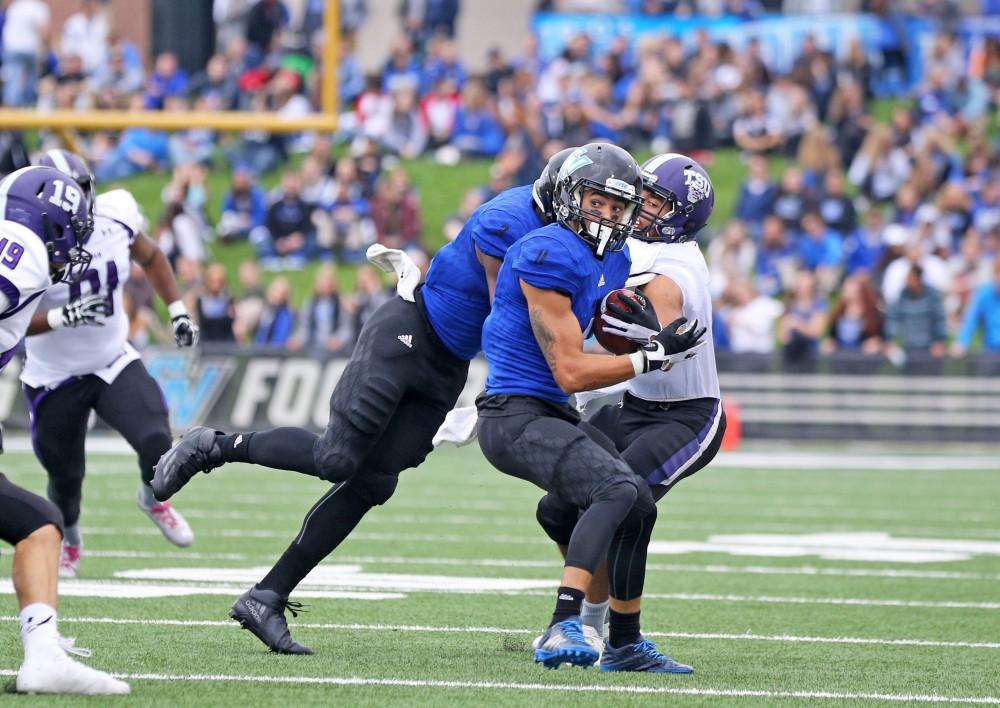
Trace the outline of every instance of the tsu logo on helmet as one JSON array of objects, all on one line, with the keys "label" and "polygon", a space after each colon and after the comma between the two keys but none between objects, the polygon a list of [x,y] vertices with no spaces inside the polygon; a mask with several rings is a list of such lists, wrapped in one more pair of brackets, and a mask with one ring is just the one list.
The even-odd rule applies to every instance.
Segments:
[{"label": "tsu logo on helmet", "polygon": [[690,168],[684,169],[685,177],[684,185],[688,187],[687,201],[692,204],[703,200],[707,198],[711,195],[712,187],[708,178],[702,173]]}]

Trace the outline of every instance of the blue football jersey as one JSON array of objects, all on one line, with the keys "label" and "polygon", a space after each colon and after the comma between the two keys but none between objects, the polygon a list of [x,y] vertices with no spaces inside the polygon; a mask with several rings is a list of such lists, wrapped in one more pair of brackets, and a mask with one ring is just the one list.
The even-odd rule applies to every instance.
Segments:
[{"label": "blue football jersey", "polygon": [[539,289],[556,290],[570,297],[572,310],[583,332],[588,332],[599,301],[612,290],[624,287],[629,273],[630,261],[627,249],[607,254],[599,260],[584,241],[560,224],[552,224],[533,232],[510,248],[499,274],[492,311],[483,327],[483,349],[489,364],[486,393],[528,395],[559,403],[566,403],[569,395],[559,388],[535,338],[530,322],[526,300],[521,289],[520,280]]},{"label": "blue football jersey", "polygon": [[468,220],[455,240],[440,250],[433,259],[421,292],[429,320],[435,332],[454,356],[471,361],[480,351],[483,324],[490,311],[489,291],[484,270],[476,256],[476,245],[485,254],[503,260],[510,246],[530,232],[544,225],[533,204],[531,185],[505,191],[477,209]]}]

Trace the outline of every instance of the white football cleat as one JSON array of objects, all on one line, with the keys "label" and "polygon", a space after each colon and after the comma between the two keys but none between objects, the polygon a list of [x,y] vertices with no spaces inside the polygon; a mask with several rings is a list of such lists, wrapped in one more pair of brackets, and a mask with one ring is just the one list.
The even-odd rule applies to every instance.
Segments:
[{"label": "white football cleat", "polygon": [[[605,624],[605,631],[603,635],[595,628],[589,625],[583,625],[583,632],[586,642],[597,651],[599,656],[603,653],[605,642],[607,638],[608,626],[609,625]],[[539,635],[533,639],[531,646],[532,650],[537,650],[543,635]]]},{"label": "white football cleat", "polygon": [[169,501],[163,502],[156,502],[149,506],[144,505],[141,497],[137,497],[137,505],[153,522],[160,530],[169,542],[179,547],[188,547],[193,543],[194,539],[193,531],[187,521],[178,511],[174,509]]},{"label": "white football cleat", "polygon": [[74,545],[63,542],[62,546],[58,573],[58,577],[64,579],[77,579],[82,555],[82,543],[79,545]]},{"label": "white football cleat", "polygon": [[128,684],[113,677],[109,674],[84,665],[71,659],[60,647],[56,646],[50,651],[34,653],[30,660],[26,658],[19,671],[16,680],[16,690],[21,693],[67,694],[92,695],[125,695],[131,691]]}]

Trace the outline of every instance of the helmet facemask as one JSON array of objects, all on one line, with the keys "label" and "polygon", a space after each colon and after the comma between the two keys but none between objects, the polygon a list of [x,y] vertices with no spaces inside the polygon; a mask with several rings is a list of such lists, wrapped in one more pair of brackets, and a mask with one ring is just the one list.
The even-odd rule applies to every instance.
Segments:
[{"label": "helmet facemask", "polygon": [[[602,184],[586,178],[576,180],[564,185],[566,196],[559,206],[557,215],[559,222],[579,235],[593,248],[596,257],[602,258],[605,253],[622,250],[638,216],[643,202],[642,198],[636,194],[632,184],[613,178]],[[583,202],[584,194],[588,191],[598,192],[610,200],[623,202],[624,206],[617,218],[608,218],[589,210]]]}]

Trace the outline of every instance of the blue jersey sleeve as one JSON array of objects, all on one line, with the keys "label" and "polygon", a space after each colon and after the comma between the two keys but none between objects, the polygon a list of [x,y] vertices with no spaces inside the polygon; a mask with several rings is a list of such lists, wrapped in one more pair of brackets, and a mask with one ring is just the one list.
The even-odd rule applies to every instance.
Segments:
[{"label": "blue jersey sleeve", "polygon": [[581,286],[580,272],[574,266],[571,255],[558,241],[545,238],[536,238],[523,241],[511,267],[517,277],[536,288],[554,290],[573,297]]},{"label": "blue jersey sleeve", "polygon": [[511,230],[511,225],[499,210],[488,209],[481,214],[472,230],[472,236],[476,247],[486,255],[502,260],[514,239]]}]

